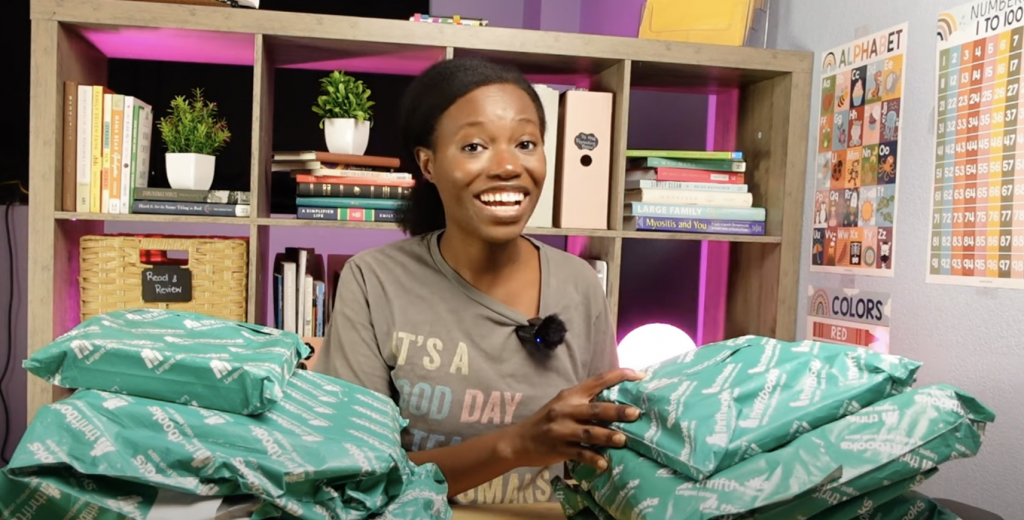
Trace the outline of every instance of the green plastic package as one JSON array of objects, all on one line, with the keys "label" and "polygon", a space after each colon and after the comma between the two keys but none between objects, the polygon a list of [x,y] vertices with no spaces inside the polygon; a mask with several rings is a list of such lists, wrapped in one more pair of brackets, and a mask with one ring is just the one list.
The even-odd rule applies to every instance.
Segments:
[{"label": "green plastic package", "polygon": [[[200,496],[252,495],[265,501],[252,519],[283,517],[288,519],[361,518],[395,507],[428,511],[431,518],[448,518],[447,484],[436,464],[413,465],[401,445],[400,433],[407,423],[389,397],[328,376],[298,370],[290,378],[280,402],[259,416],[248,416],[94,390],[80,390],[67,399],[48,405],[39,411],[5,471],[14,480],[27,478],[44,470],[69,469],[87,477],[100,476]],[[18,497],[6,489],[0,491],[0,508],[18,502]]]},{"label": "green plastic package", "polygon": [[951,386],[942,384],[908,390],[802,435],[774,451],[762,453],[698,482],[628,448],[604,450],[611,469],[601,473],[578,463],[569,464],[572,476],[600,507],[619,520],[630,518],[685,518],[689,520],[736,520],[750,518],[761,520],[788,520],[811,517],[850,498],[920,474],[953,459],[973,457],[981,447],[985,423],[995,420],[994,414],[971,396]]},{"label": "green plastic package", "polygon": [[597,399],[639,407],[643,416],[634,423],[616,423],[611,427],[624,433],[630,448],[693,479],[701,480],[762,452],[770,451],[807,432],[903,391],[911,385],[921,364],[901,357],[880,354],[867,349],[811,341],[791,343],[755,336],[746,336],[697,349],[651,367],[645,380],[621,383],[602,392]]},{"label": "green plastic package", "polygon": [[281,398],[282,391],[298,363],[311,352],[298,335],[271,328],[180,311],[152,309],[139,309],[113,312],[90,318],[22,362],[25,370],[53,384],[67,388],[100,390],[176,403],[188,404],[237,414],[252,415],[264,412]]},{"label": "green plastic package", "polygon": [[859,520],[860,515],[870,511],[882,504],[900,497],[916,488],[938,472],[938,468],[933,468],[917,475],[892,483],[842,502],[814,515],[810,520]]},{"label": "green plastic package", "polygon": [[860,516],[848,518],[848,520],[961,520],[961,517],[930,498],[916,491],[911,491],[903,495],[864,512]]}]

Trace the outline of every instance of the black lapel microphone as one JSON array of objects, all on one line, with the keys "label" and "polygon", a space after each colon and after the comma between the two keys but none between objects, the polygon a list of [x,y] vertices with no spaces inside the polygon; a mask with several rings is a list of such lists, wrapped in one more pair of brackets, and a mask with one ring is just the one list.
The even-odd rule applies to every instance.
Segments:
[{"label": "black lapel microphone", "polygon": [[561,345],[564,340],[567,330],[566,326],[562,319],[555,314],[552,314],[542,319],[538,317],[528,320],[528,325],[516,326],[516,332],[517,336],[523,346],[528,348],[536,346],[542,347],[550,351]]}]

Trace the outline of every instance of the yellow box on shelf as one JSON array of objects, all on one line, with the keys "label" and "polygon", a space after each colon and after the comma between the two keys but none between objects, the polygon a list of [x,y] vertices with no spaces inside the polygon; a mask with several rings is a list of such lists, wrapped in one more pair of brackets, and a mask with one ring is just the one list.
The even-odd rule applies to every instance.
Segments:
[{"label": "yellow box on shelf", "polygon": [[737,46],[742,46],[753,23],[755,10],[767,8],[762,6],[765,0],[719,0],[715,2],[709,2],[705,0],[647,0],[644,8],[638,36],[642,39],[649,39]]}]

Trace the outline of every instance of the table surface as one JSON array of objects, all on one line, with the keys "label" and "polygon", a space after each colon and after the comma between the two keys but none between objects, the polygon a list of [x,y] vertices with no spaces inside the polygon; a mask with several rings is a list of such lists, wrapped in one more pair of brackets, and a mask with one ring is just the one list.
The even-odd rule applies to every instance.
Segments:
[{"label": "table surface", "polygon": [[504,505],[470,506],[452,506],[453,513],[452,520],[566,520],[559,503],[545,503],[543,504]]}]

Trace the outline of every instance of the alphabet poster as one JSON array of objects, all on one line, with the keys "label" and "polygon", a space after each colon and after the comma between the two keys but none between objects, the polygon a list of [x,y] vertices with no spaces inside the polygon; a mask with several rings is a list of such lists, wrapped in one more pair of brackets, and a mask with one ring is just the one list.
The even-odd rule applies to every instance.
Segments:
[{"label": "alphabet poster", "polygon": [[823,53],[820,84],[821,102],[819,109],[812,218],[811,271],[889,277],[893,276],[898,179],[901,174],[900,157],[901,119],[904,111],[903,92],[908,24],[904,23]]},{"label": "alphabet poster", "polygon": [[807,323],[807,339],[868,348],[877,352],[885,354],[889,353],[889,329],[891,306],[890,296],[886,293],[861,291],[857,289],[849,289],[808,286],[809,301]]},{"label": "alphabet poster", "polygon": [[937,35],[935,154],[932,184],[927,282],[936,283],[1013,288],[1024,288],[1024,127],[1020,127],[1022,50],[1024,46],[1024,6],[1019,2],[976,2],[939,14]]}]

